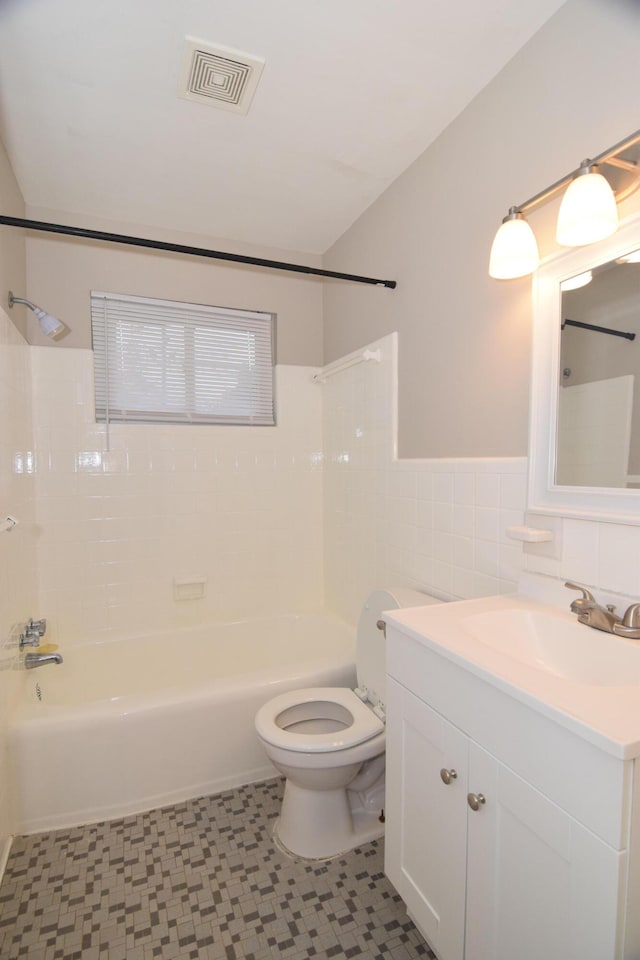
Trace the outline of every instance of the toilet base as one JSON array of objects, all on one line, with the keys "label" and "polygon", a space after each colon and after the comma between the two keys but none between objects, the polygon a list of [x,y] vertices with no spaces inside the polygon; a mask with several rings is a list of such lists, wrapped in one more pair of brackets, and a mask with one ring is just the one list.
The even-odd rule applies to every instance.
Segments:
[{"label": "toilet base", "polygon": [[384,824],[379,820],[380,814],[373,815],[369,813],[355,813],[354,818],[354,825],[348,848],[332,854],[313,857],[294,852],[284,844],[279,834],[279,817],[275,824],[272,836],[277,847],[286,855],[297,860],[306,860],[313,862],[331,860],[343,855],[358,846],[365,843],[380,839],[384,836]]},{"label": "toilet base", "polygon": [[361,844],[380,838],[384,835],[384,823],[380,821],[380,808],[374,810],[361,804],[362,796],[342,788],[330,790],[309,790],[298,786],[287,779],[280,816],[274,827],[274,838],[279,847],[288,855],[308,860],[323,860],[335,858]]}]

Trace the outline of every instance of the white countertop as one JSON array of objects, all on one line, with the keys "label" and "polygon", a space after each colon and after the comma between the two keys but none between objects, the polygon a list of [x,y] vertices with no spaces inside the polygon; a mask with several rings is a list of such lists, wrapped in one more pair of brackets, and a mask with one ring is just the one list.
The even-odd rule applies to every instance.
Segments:
[{"label": "white countertop", "polygon": [[[577,621],[574,615],[542,602],[518,595],[506,595],[384,612],[385,620],[433,651],[443,656],[617,758],[630,759],[640,755],[640,682],[602,684],[575,681],[521,661],[478,640],[465,624],[466,619],[481,614],[505,611],[530,611],[550,615],[572,625]],[[620,639],[580,624],[578,628],[596,636],[585,635],[586,645],[593,647],[601,637],[604,648],[609,643],[629,645],[631,659],[640,661],[640,642]]]}]

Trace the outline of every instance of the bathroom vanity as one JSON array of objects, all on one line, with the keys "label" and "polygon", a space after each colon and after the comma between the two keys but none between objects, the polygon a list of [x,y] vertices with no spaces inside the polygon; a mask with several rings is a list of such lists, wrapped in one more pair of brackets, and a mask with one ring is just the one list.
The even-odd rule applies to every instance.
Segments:
[{"label": "bathroom vanity", "polygon": [[524,597],[487,598],[387,614],[387,778],[386,871],[439,960],[635,960],[640,956],[640,757],[640,646],[580,625],[570,614]]}]

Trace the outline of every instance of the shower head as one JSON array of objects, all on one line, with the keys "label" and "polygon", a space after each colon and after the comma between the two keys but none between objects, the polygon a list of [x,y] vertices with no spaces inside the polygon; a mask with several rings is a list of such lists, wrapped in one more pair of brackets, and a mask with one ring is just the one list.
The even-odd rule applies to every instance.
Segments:
[{"label": "shower head", "polygon": [[65,324],[54,316],[46,312],[28,300],[23,298],[17,297],[10,291],[8,295],[8,302],[9,308],[13,307],[15,303],[20,303],[25,305],[32,310],[38,319],[41,330],[45,335],[53,338],[65,329]]}]

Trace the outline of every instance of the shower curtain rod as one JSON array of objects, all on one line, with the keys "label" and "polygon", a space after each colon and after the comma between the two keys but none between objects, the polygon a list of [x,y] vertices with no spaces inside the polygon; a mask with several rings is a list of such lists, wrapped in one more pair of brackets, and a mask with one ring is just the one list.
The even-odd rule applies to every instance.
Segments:
[{"label": "shower curtain rod", "polygon": [[56,234],[153,249],[182,254],[245,264],[352,282],[381,286],[391,289],[396,289],[396,280],[385,280],[284,262],[184,245],[77,227],[8,216],[0,214],[0,224]]},{"label": "shower curtain rod", "polygon": [[632,342],[635,338],[636,334],[632,332],[626,332],[615,330],[610,328],[570,319],[564,319],[561,324],[561,331],[567,326],[571,326],[602,333],[626,339]]}]

